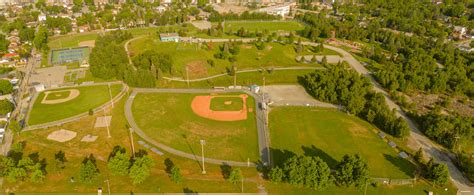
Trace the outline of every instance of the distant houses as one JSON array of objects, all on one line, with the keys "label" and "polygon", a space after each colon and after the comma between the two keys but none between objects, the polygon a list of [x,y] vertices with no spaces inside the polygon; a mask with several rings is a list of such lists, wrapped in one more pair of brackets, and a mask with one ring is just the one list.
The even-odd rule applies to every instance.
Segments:
[{"label": "distant houses", "polygon": [[163,42],[179,42],[180,38],[178,34],[176,33],[161,33],[160,36],[160,40]]}]

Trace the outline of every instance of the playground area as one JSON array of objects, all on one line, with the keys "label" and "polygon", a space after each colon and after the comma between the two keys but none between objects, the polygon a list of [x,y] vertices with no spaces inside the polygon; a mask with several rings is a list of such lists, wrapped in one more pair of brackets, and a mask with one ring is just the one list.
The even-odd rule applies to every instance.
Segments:
[{"label": "playground area", "polygon": [[51,53],[50,64],[55,65],[59,65],[67,63],[88,61],[89,57],[90,49],[89,47],[76,47],[74,48],[67,48],[57,49],[51,50]]}]

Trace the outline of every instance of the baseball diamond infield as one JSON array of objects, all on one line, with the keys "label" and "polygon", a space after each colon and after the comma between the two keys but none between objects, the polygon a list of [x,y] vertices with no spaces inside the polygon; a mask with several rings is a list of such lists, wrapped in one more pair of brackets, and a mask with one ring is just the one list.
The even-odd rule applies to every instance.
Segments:
[{"label": "baseball diamond infield", "polygon": [[[213,95],[197,96],[193,99],[191,103],[191,107],[194,113],[201,117],[214,120],[221,121],[232,121],[247,120],[247,114],[248,110],[246,104],[248,96],[247,94],[241,94],[239,95]],[[231,98],[240,97],[243,103],[241,109],[236,111],[230,110],[224,110],[216,111],[211,108],[211,103],[214,98],[225,98],[227,97]],[[225,104],[228,105],[234,103],[231,101],[226,101]]]},{"label": "baseball diamond infield", "polygon": [[66,89],[68,90],[54,91],[47,91],[43,93],[45,94],[41,102],[41,104],[57,104],[66,102],[74,99],[80,95],[80,91],[76,89]]}]

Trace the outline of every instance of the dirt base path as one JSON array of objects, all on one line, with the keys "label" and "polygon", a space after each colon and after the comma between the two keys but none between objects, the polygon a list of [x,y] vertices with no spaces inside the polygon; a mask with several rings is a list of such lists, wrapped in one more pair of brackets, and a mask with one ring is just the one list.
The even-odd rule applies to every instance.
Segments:
[{"label": "dirt base path", "polygon": [[[211,95],[205,96],[197,96],[192,100],[191,107],[194,113],[201,117],[219,121],[233,121],[246,120],[247,118],[247,111],[248,111],[246,103],[247,101],[248,95],[244,94],[240,94],[242,95],[234,96],[215,96]],[[241,97],[243,101],[243,107],[241,110],[235,111],[215,111],[210,109],[211,102],[214,97]]]},{"label": "dirt base path", "polygon": [[[45,96],[43,98],[41,102],[41,104],[57,104],[66,102],[71,100],[74,99],[80,95],[80,91],[76,89],[67,89],[69,90],[52,91],[48,91],[44,92]],[[68,91],[70,92],[68,96],[68,97],[62,99],[48,100],[47,99],[48,95],[52,93],[62,92],[66,92],[64,91]]]}]

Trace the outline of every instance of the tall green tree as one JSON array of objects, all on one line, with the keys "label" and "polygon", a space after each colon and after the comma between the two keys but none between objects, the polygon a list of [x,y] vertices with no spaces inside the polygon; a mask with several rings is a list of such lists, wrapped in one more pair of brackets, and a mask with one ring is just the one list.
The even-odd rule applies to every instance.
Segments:
[{"label": "tall green tree", "polygon": [[133,184],[139,184],[145,181],[146,179],[150,174],[151,167],[155,164],[154,163],[153,159],[146,155],[144,155],[144,156],[136,158],[131,168],[130,169],[129,176],[131,177]]},{"label": "tall green tree", "polygon": [[240,168],[234,168],[230,173],[228,179],[232,184],[235,184],[241,181],[243,176],[242,175]]},{"label": "tall green tree", "polygon": [[335,177],[338,184],[346,186],[350,186],[354,185],[360,187],[369,182],[370,177],[369,176],[369,170],[367,162],[363,159],[357,154],[355,155],[345,155],[342,160],[338,165],[336,169]]},{"label": "tall green tree", "polygon": [[80,165],[79,176],[80,177],[78,177],[81,182],[90,182],[98,176],[99,172],[99,171],[92,159],[88,158]]},{"label": "tall green tree", "polygon": [[126,153],[125,149],[121,148],[123,149],[118,149],[114,151],[111,153],[111,157],[109,158],[107,166],[113,175],[119,175],[123,176],[127,175],[131,164],[129,155]]}]

